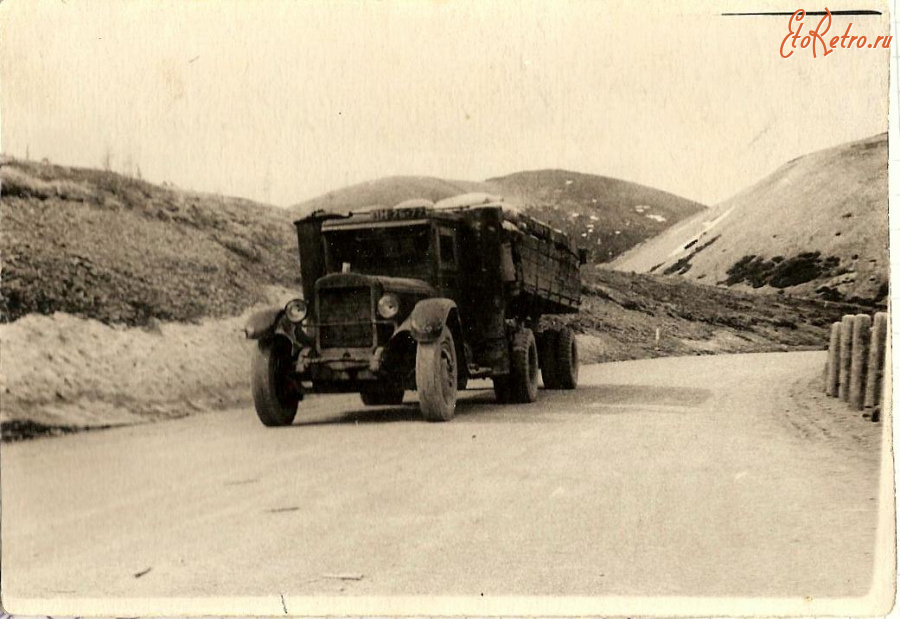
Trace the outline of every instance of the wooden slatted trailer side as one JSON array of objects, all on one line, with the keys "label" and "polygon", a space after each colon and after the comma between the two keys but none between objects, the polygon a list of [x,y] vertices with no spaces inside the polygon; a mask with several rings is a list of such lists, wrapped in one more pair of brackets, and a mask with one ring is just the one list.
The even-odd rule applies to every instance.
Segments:
[{"label": "wooden slatted trailer side", "polygon": [[579,270],[580,258],[576,247],[565,234],[523,214],[504,212],[505,229],[512,248],[513,259],[516,270],[516,279],[512,287],[511,300],[524,313],[531,315],[576,313],[580,306],[581,287]]}]

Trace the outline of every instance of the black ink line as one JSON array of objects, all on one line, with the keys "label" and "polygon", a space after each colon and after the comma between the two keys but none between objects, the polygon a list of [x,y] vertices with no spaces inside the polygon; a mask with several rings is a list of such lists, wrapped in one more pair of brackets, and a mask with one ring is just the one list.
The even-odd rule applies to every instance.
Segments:
[{"label": "black ink line", "polygon": [[[882,15],[882,12],[874,10],[835,10],[830,12],[833,16],[869,16]],[[791,16],[796,12],[732,12],[730,13],[722,13],[721,16]],[[827,14],[825,11],[807,11],[804,15],[811,16],[823,16]]]}]

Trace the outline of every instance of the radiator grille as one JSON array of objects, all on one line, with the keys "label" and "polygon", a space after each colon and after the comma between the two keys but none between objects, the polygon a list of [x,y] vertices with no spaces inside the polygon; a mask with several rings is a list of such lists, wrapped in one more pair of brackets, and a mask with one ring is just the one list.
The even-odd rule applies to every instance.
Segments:
[{"label": "radiator grille", "polygon": [[319,342],[321,348],[370,348],[373,341],[371,307],[371,289],[367,287],[354,287],[350,288],[324,288],[319,291],[318,313],[319,317]]}]

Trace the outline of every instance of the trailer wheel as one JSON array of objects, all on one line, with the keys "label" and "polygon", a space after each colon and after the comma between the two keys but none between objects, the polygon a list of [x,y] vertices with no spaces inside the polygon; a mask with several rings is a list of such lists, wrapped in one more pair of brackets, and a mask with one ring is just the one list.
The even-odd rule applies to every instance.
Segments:
[{"label": "trailer wheel", "polygon": [[418,343],[416,358],[416,382],[422,414],[427,421],[448,421],[454,417],[457,397],[457,358],[452,334],[448,328],[444,327],[442,333],[434,343]]},{"label": "trailer wheel", "polygon": [[559,334],[559,330],[553,329],[544,331],[541,335],[539,341],[539,363],[543,385],[547,389],[559,389],[557,361],[557,349]]},{"label": "trailer wheel", "polygon": [[511,401],[518,403],[528,403],[533,402],[537,399],[538,383],[538,358],[536,342],[533,332],[525,327],[514,334],[511,355],[510,390]]},{"label": "trailer wheel", "polygon": [[363,403],[368,406],[394,405],[398,405],[402,403],[404,395],[404,389],[394,386],[388,386],[378,385],[362,390],[360,394]]},{"label": "trailer wheel", "polygon": [[259,341],[252,358],[251,371],[252,394],[257,415],[263,424],[270,427],[290,425],[294,421],[301,396],[292,387],[288,377],[292,369],[290,348],[277,340]]},{"label": "trailer wheel", "polygon": [[559,333],[556,343],[556,350],[555,361],[557,388],[562,389],[574,389],[577,387],[579,371],[579,361],[576,338],[574,333],[568,328],[563,328]]}]

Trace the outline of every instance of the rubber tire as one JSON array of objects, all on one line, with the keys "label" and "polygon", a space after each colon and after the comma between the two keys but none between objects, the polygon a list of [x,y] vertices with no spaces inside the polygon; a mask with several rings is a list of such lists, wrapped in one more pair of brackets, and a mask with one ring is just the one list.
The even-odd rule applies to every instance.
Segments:
[{"label": "rubber tire", "polygon": [[555,360],[557,388],[569,390],[576,388],[578,383],[579,369],[579,359],[577,345],[577,341],[574,333],[569,328],[563,328],[560,332],[556,344],[556,360]]},{"label": "rubber tire", "polygon": [[496,401],[501,404],[507,404],[511,402],[510,385],[509,376],[500,376],[492,378],[494,392],[495,392]]},{"label": "rubber tire", "polygon": [[283,382],[285,363],[290,363],[290,349],[276,341],[268,340],[259,342],[254,351],[251,363],[251,389],[257,416],[266,427],[290,426],[296,415],[300,398],[295,395],[286,394]]},{"label": "rubber tire", "polygon": [[430,422],[448,421],[454,417],[457,398],[457,360],[456,351],[452,335],[448,328],[444,327],[439,337],[433,343],[421,343],[417,344],[416,363],[416,385],[419,396],[420,408],[424,418]]},{"label": "rubber tire", "polygon": [[368,406],[400,405],[403,401],[404,395],[404,390],[393,387],[378,386],[377,388],[368,389],[360,392],[361,399],[364,404]]},{"label": "rubber tire", "polygon": [[536,401],[538,392],[538,359],[536,343],[533,332],[527,328],[523,328],[515,333],[512,344],[510,370],[510,390],[511,402],[518,403],[528,403]]},{"label": "rubber tire", "polygon": [[542,381],[545,389],[559,389],[559,381],[557,375],[557,344],[559,336],[559,330],[553,329],[544,331],[541,337],[541,345],[539,348],[539,362]]}]

